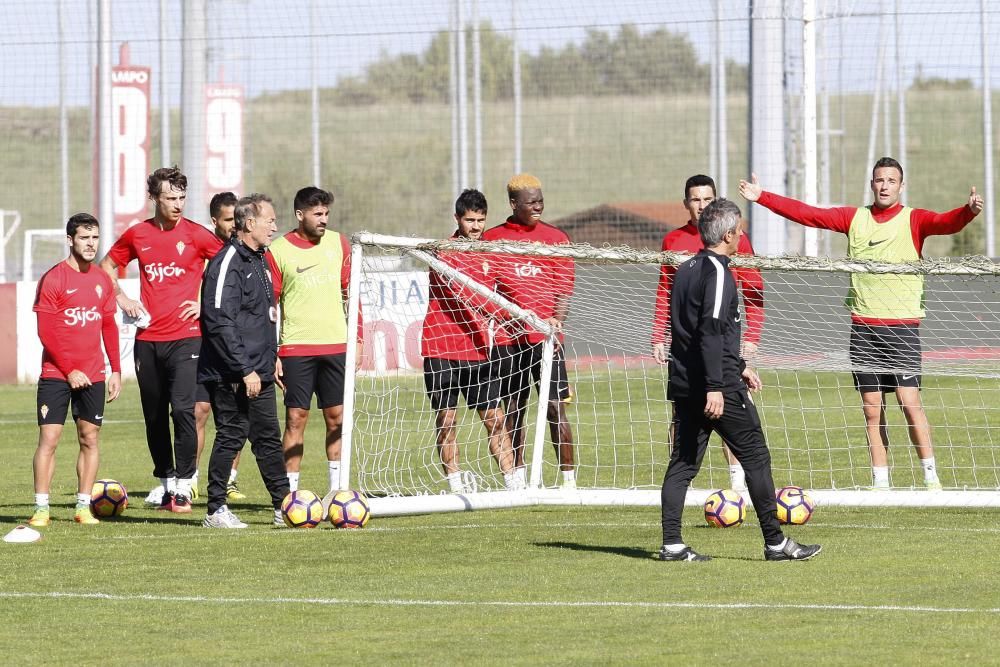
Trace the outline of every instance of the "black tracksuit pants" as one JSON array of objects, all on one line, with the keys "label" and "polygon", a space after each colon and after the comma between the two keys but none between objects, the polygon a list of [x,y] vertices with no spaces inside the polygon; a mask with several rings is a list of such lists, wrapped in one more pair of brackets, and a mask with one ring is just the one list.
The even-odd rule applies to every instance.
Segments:
[{"label": "black tracksuit pants", "polygon": [[[197,439],[194,410],[197,369],[202,339],[195,337],[171,341],[134,341],[134,359],[146,431],[147,443],[154,467],[153,475],[158,478],[192,479],[196,471]],[[173,421],[173,443],[170,426]]]},{"label": "black tracksuit pants", "polygon": [[723,415],[719,420],[712,420],[704,415],[705,397],[675,399],[676,434],[675,441],[661,491],[663,544],[679,544],[683,542],[681,535],[681,516],[688,487],[700,468],[712,431],[718,432],[725,440],[745,471],[748,491],[756,512],[765,543],[771,545],[780,544],[784,538],[776,516],[775,490],[772,475],[770,454],[766,445],[758,413],[747,390],[725,393]]},{"label": "black tracksuit pants", "polygon": [[275,385],[273,381],[263,381],[260,393],[256,398],[248,399],[243,381],[234,383],[218,381],[204,383],[209,392],[216,428],[216,435],[209,464],[208,499],[207,509],[210,514],[226,503],[226,491],[233,460],[248,439],[263,481],[270,494],[273,506],[276,510],[290,490],[285,469],[277,411]]}]

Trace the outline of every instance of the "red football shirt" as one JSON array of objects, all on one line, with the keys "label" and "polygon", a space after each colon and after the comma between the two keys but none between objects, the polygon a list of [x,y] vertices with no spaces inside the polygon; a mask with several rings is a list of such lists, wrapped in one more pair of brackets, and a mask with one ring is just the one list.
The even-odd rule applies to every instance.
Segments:
[{"label": "red football shirt", "polygon": [[198,299],[205,261],[210,259],[222,248],[223,243],[216,235],[197,223],[183,217],[171,230],[161,230],[152,218],[130,227],[114,244],[108,255],[119,266],[124,266],[133,260],[138,259],[140,271],[140,299],[152,318],[149,328],[138,330],[136,339],[148,341],[170,341],[201,336],[198,319],[184,321],[179,318],[182,302]]},{"label": "red football shirt", "polygon": [[[489,337],[487,316],[501,316],[499,308],[471,289],[430,269],[429,276],[429,296],[427,312],[423,324],[421,339],[421,355],[425,357],[466,361],[483,361],[488,357]],[[488,273],[491,256],[481,253],[441,252],[437,258],[484,286],[492,286]],[[453,235],[451,241],[459,238]]]},{"label": "red football shirt", "polygon": [[[554,317],[557,301],[562,297],[569,298],[573,291],[575,276],[574,261],[570,258],[494,254],[489,257],[488,274],[495,283],[496,291],[517,305],[533,312],[542,320]],[[482,241],[518,241],[557,245],[570,243],[570,239],[562,230],[540,221],[532,229],[508,218],[506,222],[485,231],[481,237]],[[546,336],[538,332],[531,331],[511,337],[503,329],[499,329],[495,337],[495,345],[511,345],[517,343],[541,343]]]},{"label": "red football shirt", "polygon": [[[764,281],[758,269],[734,268],[733,274],[743,298],[747,326],[744,335],[744,340],[759,345],[764,319]],[[670,292],[677,267],[670,265],[661,265],[654,310],[652,340],[652,344],[665,343],[670,320]],[[697,226],[689,221],[687,224],[666,234],[662,243],[662,250],[695,254],[704,248]],[[748,236],[744,234],[739,241],[737,254],[751,255],[755,254]]]},{"label": "red football shirt", "polygon": [[105,381],[105,363],[101,345],[103,341],[112,372],[120,372],[120,360],[118,327],[114,318],[116,306],[111,280],[105,272],[94,264],[85,272],[77,271],[64,260],[45,273],[38,282],[33,310],[37,313],[38,333],[43,346],[41,378],[65,380],[71,371],[80,370],[94,383]]}]

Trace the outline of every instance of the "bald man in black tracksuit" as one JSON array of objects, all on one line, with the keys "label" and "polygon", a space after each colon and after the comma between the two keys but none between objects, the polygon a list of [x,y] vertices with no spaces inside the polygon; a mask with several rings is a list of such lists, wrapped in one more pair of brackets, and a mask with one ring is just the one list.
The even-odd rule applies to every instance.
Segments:
[{"label": "bald man in black tracksuit", "polygon": [[661,489],[663,542],[659,558],[668,561],[691,561],[710,560],[684,544],[681,535],[681,517],[687,489],[700,468],[711,433],[716,430],[724,438],[745,470],[748,490],[764,536],[766,560],[806,560],[820,551],[820,545],[800,545],[783,535],[777,519],[770,457],[758,415],[749,392],[760,387],[760,380],[740,356],[741,320],[737,287],[728,265],[742,234],[739,208],[729,200],[717,199],[703,211],[698,226],[706,248],[677,268],[671,295],[671,337],[668,397],[675,402],[677,421],[676,441]]}]

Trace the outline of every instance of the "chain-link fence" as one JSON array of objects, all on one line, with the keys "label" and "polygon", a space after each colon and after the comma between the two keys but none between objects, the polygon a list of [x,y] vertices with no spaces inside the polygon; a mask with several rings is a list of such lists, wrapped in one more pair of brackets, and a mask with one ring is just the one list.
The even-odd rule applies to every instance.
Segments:
[{"label": "chain-link fence", "polygon": [[[702,172],[717,176],[721,192],[735,197],[737,180],[762,164],[764,187],[824,203],[863,204],[872,161],[885,153],[901,158],[906,169],[907,204],[941,211],[963,205],[973,184],[987,193],[988,75],[1000,67],[1000,6],[987,0],[850,2],[838,1],[689,2],[622,0],[616,3],[485,0],[402,2],[216,0],[7,0],[0,28],[0,209],[13,213],[6,216],[4,279],[36,276],[66,253],[59,235],[26,235],[27,230],[57,230],[75,210],[99,211],[98,68],[105,43],[113,54],[110,180],[117,225],[149,216],[143,193],[145,174],[160,165],[177,163],[191,178],[187,215],[207,223],[207,198],[216,190],[261,191],[274,197],[284,230],[295,224],[290,202],[297,188],[314,183],[335,192],[334,224],[347,233],[363,229],[401,235],[444,236],[452,231],[451,207],[458,188],[480,187],[492,203],[491,221],[498,222],[508,213],[504,183],[516,171],[530,171],[542,178],[550,223],[605,206],[655,230],[673,223],[633,204],[678,201],[687,175]],[[931,254],[981,254],[990,248],[985,226],[995,202],[987,200],[988,210],[958,237],[935,239],[924,249]],[[595,232],[591,238],[582,223],[574,241],[615,242]],[[782,231],[787,252],[802,252],[802,239]],[[822,239],[820,253],[842,254],[838,239]],[[775,221],[754,219],[751,234],[758,239]],[[33,250],[25,263],[26,237]],[[815,135],[808,112],[815,108]]]}]

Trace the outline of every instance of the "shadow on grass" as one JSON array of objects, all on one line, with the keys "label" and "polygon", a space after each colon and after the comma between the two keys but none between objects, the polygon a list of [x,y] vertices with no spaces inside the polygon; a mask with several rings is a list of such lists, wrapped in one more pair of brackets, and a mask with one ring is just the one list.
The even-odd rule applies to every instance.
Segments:
[{"label": "shadow on grass", "polygon": [[581,544],[583,543],[559,541],[551,541],[547,542],[534,542],[533,546],[553,548],[568,549],[579,551],[602,552],[631,558],[644,559],[651,559],[656,557],[657,553],[646,548],[611,545]]},{"label": "shadow on grass", "polygon": [[[658,560],[658,550],[652,551],[646,548],[622,546],[600,545],[558,541],[534,542],[533,546],[576,550],[580,551],[599,552],[644,560]],[[720,556],[709,554],[713,560],[756,562],[763,559],[737,556]]]},{"label": "shadow on grass", "polygon": [[[201,525],[206,509],[204,505],[194,505],[190,514],[185,514],[162,511],[152,507],[127,508],[123,514],[115,517],[99,517],[102,523],[126,525],[127,524]],[[6,524],[26,524],[33,512],[35,506],[22,503],[12,503],[8,504],[0,504],[0,528]],[[51,503],[52,521],[72,523],[76,503]],[[269,503],[259,502],[248,502],[231,506],[238,515],[245,513],[249,516],[259,513],[270,513],[273,508]]]}]

